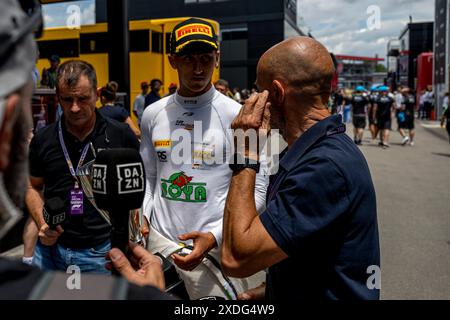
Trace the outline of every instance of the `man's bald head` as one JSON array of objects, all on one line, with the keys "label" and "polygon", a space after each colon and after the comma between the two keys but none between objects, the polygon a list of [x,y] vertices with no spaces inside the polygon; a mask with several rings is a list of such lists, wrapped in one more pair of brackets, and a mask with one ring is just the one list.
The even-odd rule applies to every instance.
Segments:
[{"label": "man's bald head", "polygon": [[258,77],[258,81],[269,85],[274,80],[278,80],[284,85],[293,89],[302,95],[321,96],[329,95],[331,90],[331,82],[335,71],[333,62],[329,52],[324,46],[312,38],[299,36],[288,39],[274,46],[264,53],[259,62],[257,70]]}]

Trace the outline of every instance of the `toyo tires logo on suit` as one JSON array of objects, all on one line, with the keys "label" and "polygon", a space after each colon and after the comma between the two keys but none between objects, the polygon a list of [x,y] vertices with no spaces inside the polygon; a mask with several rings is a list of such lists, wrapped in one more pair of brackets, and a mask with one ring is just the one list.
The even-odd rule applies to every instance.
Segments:
[{"label": "toyo tires logo on suit", "polygon": [[118,187],[118,194],[125,194],[144,191],[144,179],[143,168],[141,163],[131,163],[129,164],[125,164],[117,165]]},{"label": "toyo tires logo on suit", "polygon": [[194,178],[188,176],[182,171],[173,174],[167,179],[161,179],[161,183],[162,197],[172,201],[191,202],[198,203],[203,202],[207,202],[207,198],[206,196],[207,190],[206,188],[207,184],[199,182],[191,182]]}]

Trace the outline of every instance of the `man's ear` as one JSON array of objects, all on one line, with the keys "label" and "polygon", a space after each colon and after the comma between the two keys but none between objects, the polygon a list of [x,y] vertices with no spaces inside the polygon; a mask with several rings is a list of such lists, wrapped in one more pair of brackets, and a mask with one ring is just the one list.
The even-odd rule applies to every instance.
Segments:
[{"label": "man's ear", "polygon": [[20,98],[18,94],[12,94],[6,99],[4,108],[5,110],[3,120],[0,126],[0,171],[4,172],[7,168],[9,166],[11,145],[12,138],[14,125],[18,114],[17,109],[19,106]]},{"label": "man's ear", "polygon": [[174,55],[170,55],[168,56],[169,62],[172,68],[176,70],[177,69],[176,60],[175,62],[175,57]]},{"label": "man's ear", "polygon": [[274,101],[276,105],[281,105],[284,103],[285,97],[285,90],[281,82],[277,80],[273,80],[271,85],[273,94],[272,93],[273,101]]}]

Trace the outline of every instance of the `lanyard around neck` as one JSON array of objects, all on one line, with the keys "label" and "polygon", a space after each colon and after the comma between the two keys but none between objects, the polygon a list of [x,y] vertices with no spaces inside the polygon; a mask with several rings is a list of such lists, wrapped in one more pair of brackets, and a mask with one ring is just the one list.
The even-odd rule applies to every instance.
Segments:
[{"label": "lanyard around neck", "polygon": [[82,165],[87,154],[88,148],[89,150],[90,143],[87,143],[84,148],[78,163],[76,170],[74,168],[68,152],[65,144],[62,132],[62,128],[61,119],[59,122],[58,131],[60,143],[64,154],[65,159],[67,163],[71,174],[78,183],[78,181],[76,173],[78,170]]}]

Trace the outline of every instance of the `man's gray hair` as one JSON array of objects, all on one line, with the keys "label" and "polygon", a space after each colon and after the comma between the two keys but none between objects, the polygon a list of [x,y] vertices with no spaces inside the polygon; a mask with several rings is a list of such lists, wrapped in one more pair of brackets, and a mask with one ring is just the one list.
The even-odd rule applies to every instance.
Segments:
[{"label": "man's gray hair", "polygon": [[87,77],[94,91],[98,90],[97,89],[97,78],[96,73],[94,67],[90,63],[80,60],[70,60],[63,63],[58,67],[57,72],[56,87],[56,91],[59,92],[60,86],[63,85],[68,87],[72,87],[76,86],[79,81],[81,76],[83,75]]}]

